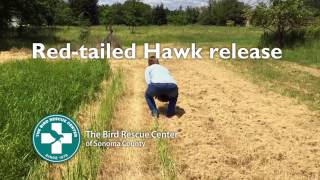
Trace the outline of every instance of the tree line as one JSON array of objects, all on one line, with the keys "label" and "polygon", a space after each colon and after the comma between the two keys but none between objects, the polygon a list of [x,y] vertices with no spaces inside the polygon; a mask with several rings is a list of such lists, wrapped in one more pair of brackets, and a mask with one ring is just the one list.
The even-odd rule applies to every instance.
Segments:
[{"label": "tree line", "polygon": [[0,30],[5,30],[11,25],[12,21],[17,21],[19,25],[32,25],[36,26],[45,25],[79,25],[85,23],[90,25],[109,24],[136,26],[143,25],[163,25],[168,24],[183,25],[199,23],[199,24],[214,25],[226,25],[228,21],[233,21],[235,25],[243,25],[245,22],[245,15],[246,9],[250,7],[237,0],[209,0],[207,7],[195,8],[194,7],[180,8],[176,10],[170,10],[166,8],[161,4],[153,7],[138,0],[127,0],[122,4],[118,3],[111,5],[98,5],[98,0],[17,0],[11,0],[9,1],[0,1]]},{"label": "tree line", "polygon": [[[117,3],[110,5],[98,5],[98,0],[13,0],[8,1],[0,1],[0,29],[7,29],[12,20],[16,19],[20,25],[78,25],[84,23],[91,25],[108,24],[136,26],[143,25],[163,25],[167,24],[184,25],[190,24],[219,25],[244,25],[249,18],[247,13],[257,8],[248,5],[238,0],[208,0],[208,6],[197,8],[194,7],[180,8],[176,10],[170,10],[166,8],[161,4],[153,7],[138,0],[126,0],[123,4]],[[319,15],[320,4],[320,0],[303,0],[303,2]],[[276,3],[278,0],[271,0],[271,4]],[[265,5],[264,4],[257,7]]]},{"label": "tree line", "polygon": [[189,7],[170,10],[162,4],[151,6],[138,0],[126,0],[123,4],[117,3],[110,5],[99,5],[97,0],[9,0],[7,1],[0,1],[0,35],[5,35],[1,32],[9,32],[13,22],[17,22],[18,30],[22,27],[37,26],[72,25],[80,25],[84,26],[95,25],[126,25],[132,28],[143,25],[164,25],[168,24],[181,25],[195,24],[210,25],[233,26],[242,26],[246,24],[263,27],[264,31],[264,40],[274,42],[278,41],[278,46],[285,46],[286,40],[299,39],[305,35],[304,28],[312,23],[315,18],[320,22],[320,0],[271,0],[267,3],[262,3],[255,6],[250,6],[238,0],[208,0],[208,5],[203,7]]},{"label": "tree line", "polygon": [[14,21],[20,26],[41,26],[45,25],[49,26],[56,25],[78,25],[84,23],[92,25],[99,25],[99,11],[98,0],[67,0],[69,1],[61,0],[6,0],[4,1],[0,1],[0,31],[7,30]]},{"label": "tree line", "polygon": [[101,14],[99,16],[101,23],[106,24],[129,25],[133,24],[137,26],[142,25],[163,25],[167,24],[182,25],[194,24],[215,25],[227,25],[227,21],[232,21],[236,25],[241,25],[245,24],[245,13],[249,6],[237,0],[209,0],[207,7],[203,7],[199,8],[195,7],[187,7],[184,9],[181,7],[175,10],[170,10],[166,8],[162,4],[152,7],[149,5],[139,1],[135,0],[128,0],[122,4],[118,3],[111,5],[104,5],[99,8]]}]

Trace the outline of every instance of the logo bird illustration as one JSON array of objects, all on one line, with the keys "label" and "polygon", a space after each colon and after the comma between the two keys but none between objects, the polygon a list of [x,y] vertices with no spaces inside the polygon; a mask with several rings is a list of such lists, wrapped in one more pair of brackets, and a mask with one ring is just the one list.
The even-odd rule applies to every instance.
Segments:
[{"label": "logo bird illustration", "polygon": [[51,144],[53,144],[58,141],[62,142],[61,141],[61,138],[65,137],[64,136],[60,134],[59,135],[56,131],[52,130],[48,133],[55,139]]}]

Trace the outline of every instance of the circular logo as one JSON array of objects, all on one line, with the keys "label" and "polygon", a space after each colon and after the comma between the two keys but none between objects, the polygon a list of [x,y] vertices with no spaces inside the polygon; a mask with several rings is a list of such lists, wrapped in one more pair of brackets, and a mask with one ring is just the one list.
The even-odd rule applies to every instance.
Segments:
[{"label": "circular logo", "polygon": [[80,131],[78,125],[74,121],[67,117],[62,115],[51,115],[42,119],[37,125],[34,130],[33,135],[33,145],[35,149],[39,156],[46,160],[50,162],[56,163],[60,163],[68,160],[74,156],[80,147],[81,137]]}]

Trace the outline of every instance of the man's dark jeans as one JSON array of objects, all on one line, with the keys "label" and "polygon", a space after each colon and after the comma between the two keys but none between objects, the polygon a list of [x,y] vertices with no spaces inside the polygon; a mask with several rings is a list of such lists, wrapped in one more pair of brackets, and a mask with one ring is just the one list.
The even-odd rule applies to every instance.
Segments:
[{"label": "man's dark jeans", "polygon": [[177,103],[178,95],[178,88],[176,84],[170,83],[152,83],[150,84],[149,84],[146,92],[145,95],[146,100],[149,107],[152,112],[156,112],[159,113],[155,102],[154,97],[158,97],[162,95],[164,95],[168,96],[169,100],[169,103],[167,111],[167,116],[171,116],[175,115],[176,101]]}]

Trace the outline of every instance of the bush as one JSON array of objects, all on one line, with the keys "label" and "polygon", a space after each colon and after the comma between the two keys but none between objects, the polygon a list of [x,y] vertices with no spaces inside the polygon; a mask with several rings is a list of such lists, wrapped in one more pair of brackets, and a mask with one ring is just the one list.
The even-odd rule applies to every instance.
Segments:
[{"label": "bush", "polygon": [[316,26],[318,27],[312,27],[307,30],[307,35],[308,39],[312,40],[319,39],[320,39],[320,26]]},{"label": "bush", "polygon": [[232,27],[235,26],[235,21],[231,20],[228,20],[226,23],[226,24],[228,27]]},{"label": "bush", "polygon": [[87,41],[90,35],[90,28],[87,26],[83,26],[85,27],[82,27],[80,31],[79,40],[85,42]]}]

